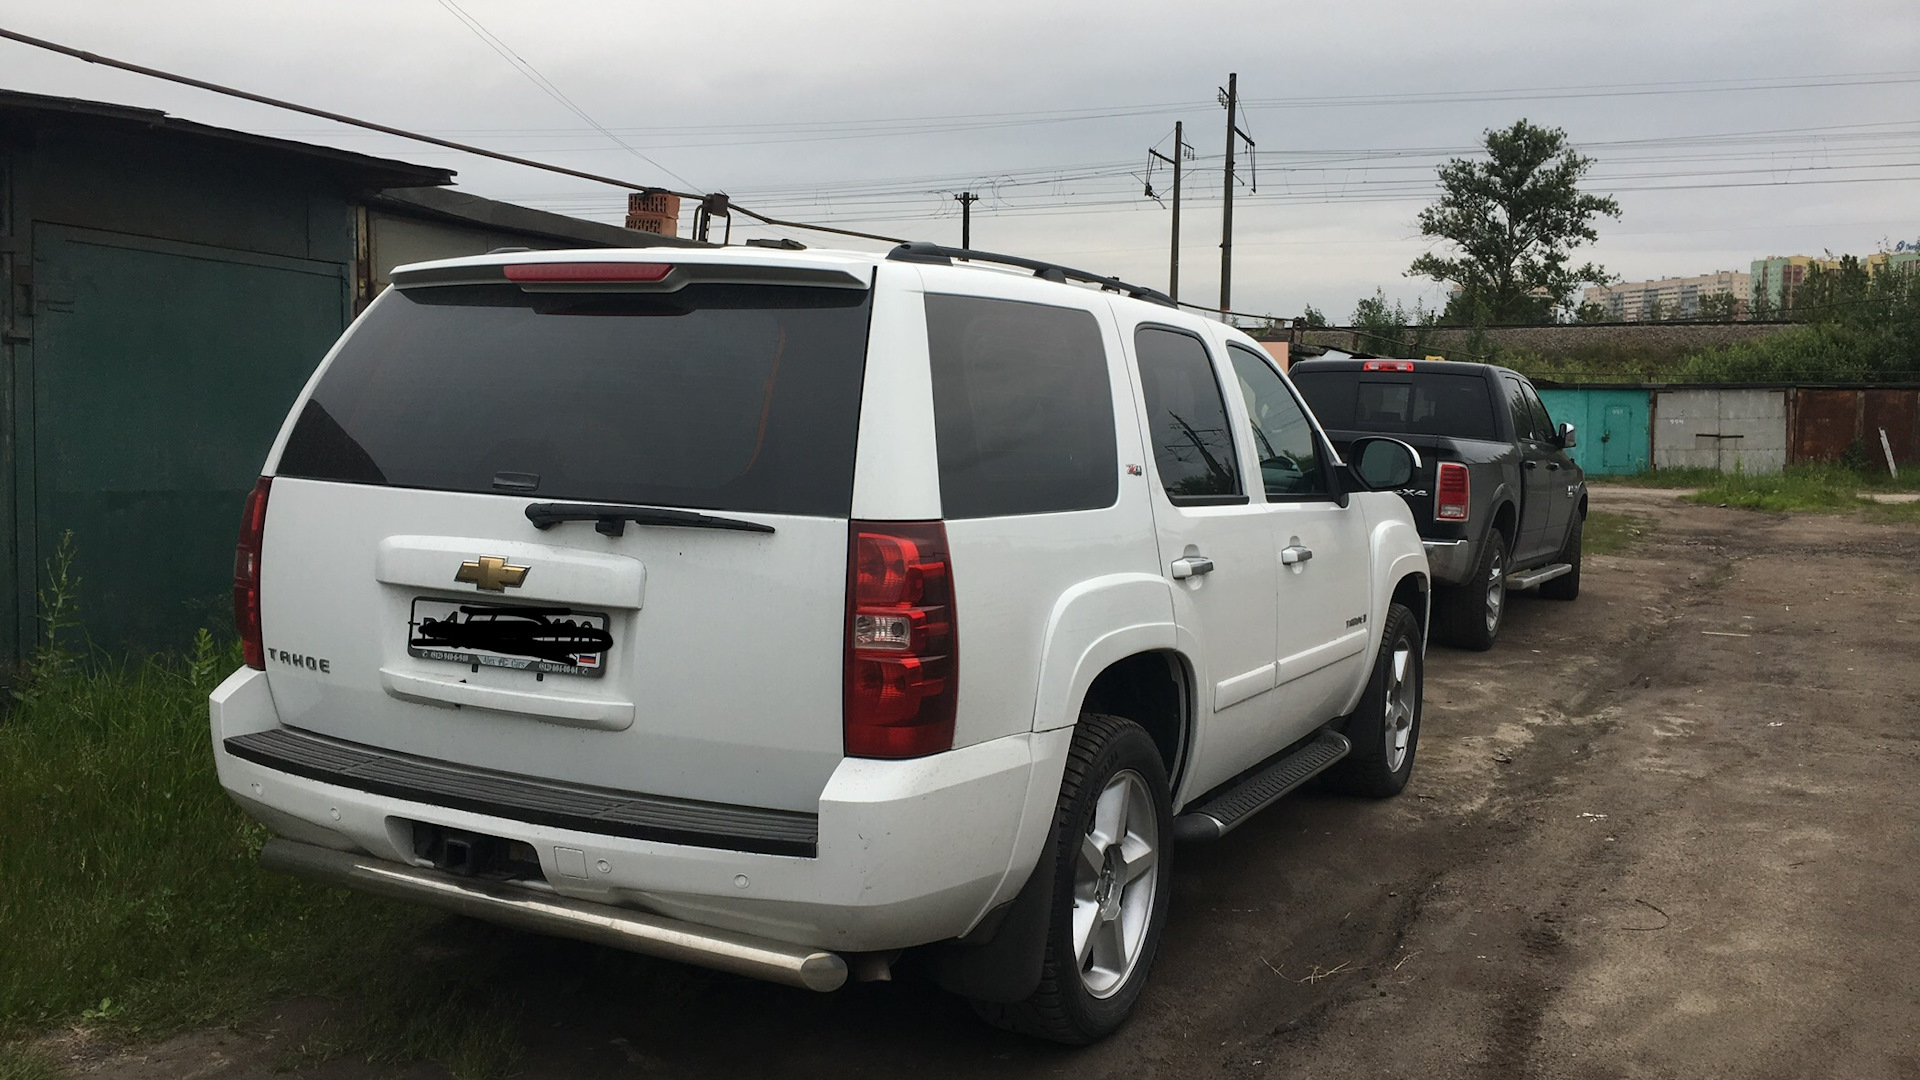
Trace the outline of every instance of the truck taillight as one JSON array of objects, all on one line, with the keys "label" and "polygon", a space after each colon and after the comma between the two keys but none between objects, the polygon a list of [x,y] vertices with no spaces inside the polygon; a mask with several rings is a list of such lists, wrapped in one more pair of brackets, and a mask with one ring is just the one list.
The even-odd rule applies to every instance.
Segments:
[{"label": "truck taillight", "polygon": [[1415,370],[1415,363],[1410,360],[1372,360],[1363,362],[1362,370],[1368,372],[1411,372]]},{"label": "truck taillight", "polygon": [[260,612],[261,559],[264,529],[271,478],[263,476],[259,478],[246,502],[235,557],[233,596],[234,618],[243,645],[244,661],[249,668],[265,670],[265,661]]},{"label": "truck taillight", "polygon": [[950,561],[943,522],[854,522],[850,528],[843,710],[845,753],[853,757],[914,758],[952,748],[957,690],[957,640]]},{"label": "truck taillight", "polygon": [[1435,516],[1437,520],[1464,522],[1470,517],[1470,481],[1467,467],[1461,463],[1443,462],[1438,464],[1435,498]]}]

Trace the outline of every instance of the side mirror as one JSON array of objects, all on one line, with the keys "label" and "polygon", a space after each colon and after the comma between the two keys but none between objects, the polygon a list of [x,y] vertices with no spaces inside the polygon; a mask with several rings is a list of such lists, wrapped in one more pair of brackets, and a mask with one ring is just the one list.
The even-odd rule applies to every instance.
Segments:
[{"label": "side mirror", "polygon": [[1576,429],[1574,424],[1564,422],[1558,425],[1556,444],[1563,449],[1569,449],[1576,446]]},{"label": "side mirror", "polygon": [[1413,447],[1399,440],[1380,436],[1356,439],[1348,448],[1348,470],[1362,490],[1377,491],[1397,489],[1409,483],[1422,466],[1420,455]]}]

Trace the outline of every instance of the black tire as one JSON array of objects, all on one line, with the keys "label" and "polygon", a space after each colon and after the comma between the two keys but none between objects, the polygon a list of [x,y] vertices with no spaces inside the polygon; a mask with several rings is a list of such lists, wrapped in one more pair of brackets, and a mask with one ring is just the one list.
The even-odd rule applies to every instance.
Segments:
[{"label": "black tire", "polygon": [[1572,569],[1569,573],[1542,583],[1539,588],[1540,595],[1547,598],[1566,601],[1576,600],[1579,595],[1582,551],[1582,541],[1585,514],[1577,514],[1556,562],[1571,563]]},{"label": "black tire", "polygon": [[[1510,543],[1503,533],[1496,529],[1489,531],[1473,574],[1464,585],[1434,589],[1433,605],[1436,637],[1444,643],[1472,651],[1486,651],[1495,644],[1506,606],[1505,574],[1510,570]],[[1492,595],[1496,589],[1499,594],[1497,599]]]},{"label": "black tire", "polygon": [[[1417,749],[1423,694],[1423,658],[1419,624],[1412,610],[1395,603],[1389,609],[1382,641],[1365,691],[1356,709],[1346,718],[1344,732],[1353,745],[1350,753],[1326,773],[1328,783],[1335,791],[1382,799],[1401,793],[1410,778]],[[1398,753],[1389,748],[1389,733],[1405,733]],[[1396,680],[1396,661],[1404,664]]]},{"label": "black tire", "polygon": [[[1082,713],[1073,740],[1046,857],[1035,873],[1051,871],[1054,876],[1052,910],[1040,983],[1030,998],[1010,1005],[973,1001],[974,1011],[989,1024],[1074,1046],[1094,1042],[1116,1031],[1129,1016],[1145,984],[1167,916],[1172,820],[1168,782],[1158,749],[1146,731],[1131,721],[1102,714]],[[1110,785],[1131,783],[1123,777],[1130,772],[1143,783],[1155,831],[1154,860],[1134,884],[1151,881],[1152,891],[1141,900],[1146,919],[1129,963],[1114,985],[1092,990],[1074,946],[1073,915],[1076,899],[1092,902],[1099,885],[1082,890],[1088,895],[1076,898],[1076,870],[1082,859],[1083,842],[1092,834],[1099,797]],[[1132,886],[1123,885],[1113,905],[1121,911]],[[1129,820],[1126,833],[1133,836],[1135,823]]]}]

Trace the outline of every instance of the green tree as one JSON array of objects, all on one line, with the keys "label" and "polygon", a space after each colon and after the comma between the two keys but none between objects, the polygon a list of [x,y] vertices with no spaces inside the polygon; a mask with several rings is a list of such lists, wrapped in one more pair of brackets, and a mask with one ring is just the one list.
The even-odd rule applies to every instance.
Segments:
[{"label": "green tree", "polygon": [[1801,324],[1761,338],[1705,351],[1689,358],[1678,374],[1680,378],[1710,380],[1797,381],[1911,381],[1920,376],[1920,271],[1892,268],[1873,273],[1857,259],[1847,255],[1831,266],[1813,266],[1793,293],[1790,304],[1771,313]]},{"label": "green tree", "polygon": [[1580,304],[1575,312],[1575,321],[1582,323],[1598,323],[1610,321],[1612,316],[1611,310],[1604,304],[1588,301]]},{"label": "green tree", "polygon": [[1388,303],[1382,290],[1376,289],[1375,295],[1358,301],[1349,324],[1356,332],[1361,350],[1384,356],[1423,356],[1430,329],[1439,323],[1439,313],[1428,309],[1418,300],[1411,310],[1398,301]]},{"label": "green tree", "polygon": [[1572,309],[1572,296],[1583,283],[1603,284],[1612,279],[1603,268],[1590,262],[1574,268],[1568,264],[1574,248],[1597,240],[1594,218],[1621,216],[1616,199],[1583,193],[1577,185],[1593,161],[1571,149],[1563,129],[1536,127],[1523,118],[1509,128],[1485,132],[1486,161],[1456,157],[1437,169],[1443,195],[1418,216],[1422,234],[1453,245],[1451,257],[1430,252],[1415,260],[1407,273],[1453,284],[1457,290],[1445,309],[1447,320],[1487,324],[1541,323]]},{"label": "green tree", "polygon": [[1699,299],[1696,317],[1704,321],[1734,321],[1739,315],[1739,300],[1730,290],[1703,296]]},{"label": "green tree", "polygon": [[1329,326],[1329,322],[1324,314],[1312,305],[1308,304],[1298,322],[1300,326],[1321,327]]}]

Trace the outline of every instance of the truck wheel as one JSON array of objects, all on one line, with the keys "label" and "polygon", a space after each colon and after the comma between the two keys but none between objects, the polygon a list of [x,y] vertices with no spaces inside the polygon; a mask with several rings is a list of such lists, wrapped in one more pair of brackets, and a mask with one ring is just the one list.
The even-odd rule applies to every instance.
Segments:
[{"label": "truck wheel", "polygon": [[1052,831],[1053,908],[1040,984],[1027,1000],[1009,1005],[973,1001],[975,1013],[994,1025],[1062,1043],[1086,1045],[1114,1032],[1126,1020],[1144,987],[1167,916],[1172,819],[1168,781],[1157,747],[1145,730],[1128,719],[1083,712],[1072,744]]},{"label": "truck wheel", "polygon": [[1499,530],[1491,530],[1485,541],[1473,576],[1461,586],[1435,590],[1434,611],[1438,636],[1448,644],[1474,651],[1487,651],[1494,643],[1504,615],[1506,595],[1505,578],[1508,568],[1508,540]]},{"label": "truck wheel", "polygon": [[1569,573],[1542,583],[1539,588],[1540,595],[1547,598],[1570,601],[1579,596],[1582,550],[1582,536],[1584,529],[1584,515],[1580,515],[1574,522],[1561,552],[1555,561],[1571,564],[1572,568]]},{"label": "truck wheel", "polygon": [[1329,786],[1344,793],[1376,798],[1390,797],[1402,792],[1410,777],[1418,741],[1423,692],[1423,658],[1419,627],[1412,610],[1395,603],[1389,609],[1382,640],[1365,692],[1354,712],[1346,718],[1345,733],[1354,746],[1327,774]]}]

